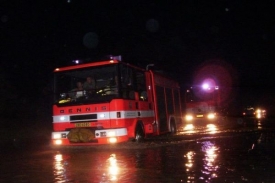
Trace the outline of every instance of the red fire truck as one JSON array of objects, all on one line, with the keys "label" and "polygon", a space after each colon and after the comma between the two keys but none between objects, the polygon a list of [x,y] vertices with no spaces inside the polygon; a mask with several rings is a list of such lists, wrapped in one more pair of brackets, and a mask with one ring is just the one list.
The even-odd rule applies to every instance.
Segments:
[{"label": "red fire truck", "polygon": [[[150,67],[143,69],[121,61],[120,56],[116,56],[107,60],[88,63],[85,63],[54,69],[54,90],[53,121],[52,144],[57,145],[82,145],[103,144],[118,143],[131,140],[136,141],[140,141],[147,137],[160,135],[167,133],[175,134],[178,126],[182,124],[181,111],[181,101],[179,84],[157,72],[150,69]],[[75,89],[77,82],[85,82],[88,77],[93,78],[93,83],[91,88],[85,88]]]},{"label": "red fire truck", "polygon": [[218,118],[221,111],[220,110],[220,98],[219,87],[217,86],[213,86],[206,82],[199,86],[195,86],[191,87],[186,91],[185,96],[185,105],[186,109],[185,120],[186,121],[191,123],[197,121],[210,122],[217,121]]}]

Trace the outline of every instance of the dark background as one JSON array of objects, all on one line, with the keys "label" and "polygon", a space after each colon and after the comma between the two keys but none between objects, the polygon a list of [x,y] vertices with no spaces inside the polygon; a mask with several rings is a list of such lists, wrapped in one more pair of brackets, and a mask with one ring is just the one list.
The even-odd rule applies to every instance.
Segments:
[{"label": "dark background", "polygon": [[106,55],[122,55],[123,61],[131,63],[145,68],[147,64],[154,63],[180,82],[182,89],[192,84],[198,84],[200,81],[199,77],[210,76],[217,78],[217,83],[223,90],[225,101],[236,106],[261,105],[273,111],[274,99],[274,62],[275,15],[274,11],[275,5],[274,1],[255,1],[231,0],[203,1],[185,0],[159,1],[148,1],[135,0],[131,1],[67,0],[27,1],[11,0],[0,0],[0,36],[1,40],[0,45],[1,50],[0,57],[0,100],[1,104],[0,109],[2,116],[10,117],[19,116],[42,115],[49,116],[51,100],[50,96],[52,72],[54,68],[71,64],[73,59],[81,59],[85,61],[94,60]]}]

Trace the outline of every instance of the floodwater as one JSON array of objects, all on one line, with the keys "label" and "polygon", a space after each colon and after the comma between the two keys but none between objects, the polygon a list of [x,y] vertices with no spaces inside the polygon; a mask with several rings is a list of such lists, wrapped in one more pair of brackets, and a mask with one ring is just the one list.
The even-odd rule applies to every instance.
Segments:
[{"label": "floodwater", "polygon": [[60,148],[52,148],[47,144],[40,143],[37,145],[31,145],[5,149],[1,149],[0,182],[11,182],[18,183],[22,182],[33,183],[64,183],[68,182],[73,183],[109,183],[113,182],[124,183],[146,183],[209,182],[246,182],[265,183],[275,182],[275,159],[274,152],[275,148],[274,129],[262,127],[241,127],[228,130],[223,130],[218,133],[203,133],[199,135],[196,132],[180,134],[175,137],[167,139],[163,138],[155,139],[151,139],[140,144],[136,144],[132,142],[116,145],[88,147]]}]

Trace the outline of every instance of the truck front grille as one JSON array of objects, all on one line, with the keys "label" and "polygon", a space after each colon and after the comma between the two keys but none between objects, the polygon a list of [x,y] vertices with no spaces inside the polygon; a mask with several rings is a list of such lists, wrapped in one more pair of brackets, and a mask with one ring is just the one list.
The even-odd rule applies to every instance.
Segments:
[{"label": "truck front grille", "polygon": [[71,122],[84,121],[96,121],[97,119],[97,114],[89,114],[87,115],[76,115],[70,116],[70,120]]}]

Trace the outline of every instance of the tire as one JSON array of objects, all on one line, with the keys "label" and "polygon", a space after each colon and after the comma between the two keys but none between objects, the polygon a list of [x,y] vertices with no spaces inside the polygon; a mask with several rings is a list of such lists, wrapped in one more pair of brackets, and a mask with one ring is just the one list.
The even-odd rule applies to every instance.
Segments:
[{"label": "tire", "polygon": [[177,132],[176,126],[174,121],[173,120],[170,124],[170,133],[171,135],[175,135]]},{"label": "tire", "polygon": [[142,127],[140,124],[136,126],[135,134],[135,138],[134,141],[138,143],[142,142],[143,140],[144,142],[145,135]]}]

